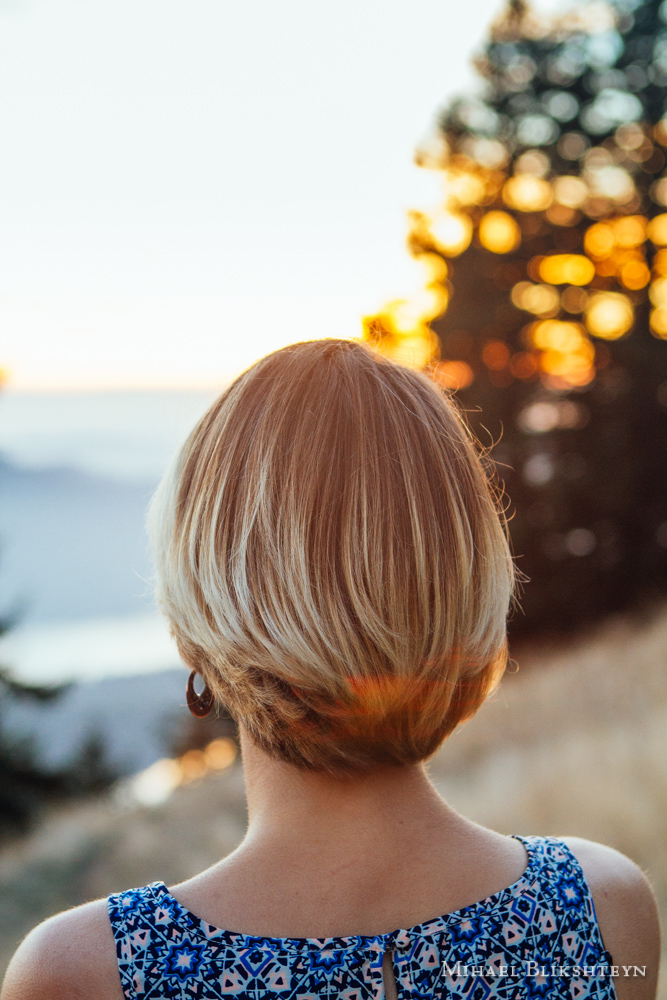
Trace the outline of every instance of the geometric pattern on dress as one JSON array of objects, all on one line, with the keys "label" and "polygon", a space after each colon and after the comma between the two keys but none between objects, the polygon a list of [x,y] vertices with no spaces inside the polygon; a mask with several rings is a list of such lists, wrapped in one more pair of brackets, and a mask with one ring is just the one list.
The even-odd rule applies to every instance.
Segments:
[{"label": "geometric pattern on dress", "polygon": [[512,885],[476,903],[409,928],[382,935],[326,938],[268,938],[227,931],[211,926],[181,905],[161,882],[109,896],[108,905],[125,1000],[314,1000],[321,997],[339,1000],[382,1000],[384,993],[382,967],[384,952],[391,951],[399,1000],[442,998],[465,1000],[617,1000],[611,971],[612,959],[602,941],[589,888],[578,861],[565,844],[553,837],[514,836],[524,844],[529,860],[523,875]]}]

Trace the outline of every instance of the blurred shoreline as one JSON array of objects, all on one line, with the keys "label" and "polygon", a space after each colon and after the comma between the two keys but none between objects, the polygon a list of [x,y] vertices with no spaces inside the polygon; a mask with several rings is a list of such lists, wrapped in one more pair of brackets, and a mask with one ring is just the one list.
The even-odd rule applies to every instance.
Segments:
[{"label": "blurred shoreline", "polygon": [[166,622],[156,611],[117,617],[94,618],[23,626],[19,625],[0,639],[0,658],[21,680],[32,683],[95,682],[107,677],[122,677],[162,671],[180,666],[180,660]]}]

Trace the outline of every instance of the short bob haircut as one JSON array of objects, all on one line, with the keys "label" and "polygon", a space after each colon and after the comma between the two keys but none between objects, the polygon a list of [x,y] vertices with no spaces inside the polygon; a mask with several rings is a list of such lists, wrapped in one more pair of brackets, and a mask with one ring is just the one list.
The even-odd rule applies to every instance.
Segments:
[{"label": "short bob haircut", "polygon": [[427,376],[384,359],[359,342],[329,339],[294,344],[262,358],[232,383],[195,427],[161,484],[151,506],[150,525],[156,562],[157,594],[185,664],[199,672],[219,701],[269,755],[302,767],[338,774],[364,771],[376,765],[414,763],[428,758],[461,721],[472,715],[501,678],[507,659],[506,620],[515,578],[503,516],[466,425],[451,399]]}]

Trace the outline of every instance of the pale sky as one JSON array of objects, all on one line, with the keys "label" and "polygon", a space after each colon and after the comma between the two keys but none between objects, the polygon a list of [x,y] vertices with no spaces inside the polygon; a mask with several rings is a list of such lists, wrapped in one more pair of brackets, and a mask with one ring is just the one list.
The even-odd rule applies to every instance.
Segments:
[{"label": "pale sky", "polygon": [[362,315],[403,290],[405,210],[419,201],[419,173],[411,164],[415,146],[428,133],[437,110],[451,93],[471,85],[470,57],[499,8],[499,0],[336,0],[336,4],[303,0],[0,0],[0,329],[0,365],[9,368],[10,388],[180,385],[191,388],[225,381],[259,356],[288,342],[319,336],[356,336]]}]

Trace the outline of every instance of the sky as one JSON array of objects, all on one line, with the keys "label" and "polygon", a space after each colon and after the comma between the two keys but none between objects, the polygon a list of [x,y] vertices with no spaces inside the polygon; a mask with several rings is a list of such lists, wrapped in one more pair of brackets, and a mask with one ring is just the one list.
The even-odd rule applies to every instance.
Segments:
[{"label": "sky", "polygon": [[470,58],[500,6],[498,0],[336,0],[336,4],[301,0],[0,0],[0,233],[0,363],[13,390],[130,387],[204,388],[227,380],[265,352],[297,340],[323,336],[358,336],[361,316],[408,289],[405,210],[422,202],[428,179],[411,164],[416,146],[430,134],[437,110],[449,95],[473,84]]}]

